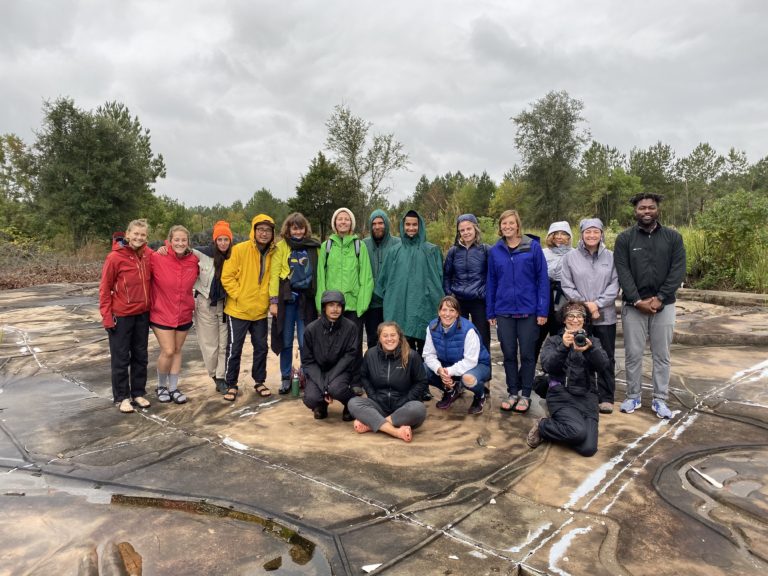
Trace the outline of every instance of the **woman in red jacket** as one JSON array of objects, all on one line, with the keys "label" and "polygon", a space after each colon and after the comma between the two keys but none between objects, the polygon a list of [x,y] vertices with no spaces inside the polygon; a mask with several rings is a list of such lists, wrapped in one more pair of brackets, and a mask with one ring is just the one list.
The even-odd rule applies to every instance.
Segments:
[{"label": "woman in red jacket", "polygon": [[99,294],[99,303],[103,326],[107,330],[109,339],[113,401],[118,405],[121,413],[134,413],[133,403],[144,409],[151,405],[145,397],[148,359],[148,342],[151,266],[150,251],[146,245],[148,224],[145,219],[130,221],[124,235],[116,234],[113,241],[113,247],[103,266]]},{"label": "woman in red jacket", "polygon": [[164,254],[152,253],[152,304],[149,317],[149,323],[158,341],[160,352],[157,362],[158,384],[157,392],[158,402],[165,403],[173,401],[178,404],[184,404],[188,399],[178,388],[178,383],[182,360],[181,350],[192,324],[194,307],[193,286],[199,274],[198,259],[189,248],[189,231],[181,225],[174,225],[169,231],[167,243],[168,251]]}]

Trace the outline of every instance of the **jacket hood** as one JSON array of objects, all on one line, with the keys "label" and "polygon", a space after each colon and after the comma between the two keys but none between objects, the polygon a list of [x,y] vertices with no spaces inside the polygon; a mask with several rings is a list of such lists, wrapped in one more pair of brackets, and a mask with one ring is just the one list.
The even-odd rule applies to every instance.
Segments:
[{"label": "jacket hood", "polygon": [[351,210],[345,207],[341,207],[336,210],[333,214],[331,220],[331,227],[334,233],[337,233],[335,222],[338,215],[342,212],[346,212],[349,216],[351,220],[351,224],[350,235],[355,233],[356,224],[356,220],[354,215]]},{"label": "jacket hood", "polygon": [[274,245],[274,235],[275,223],[273,219],[269,216],[265,214],[257,214],[252,220],[249,235],[251,242],[255,242],[255,233],[254,229],[256,225],[261,223],[265,223],[271,226],[273,230],[272,241],[271,239],[270,245]]},{"label": "jacket hood", "polygon": [[567,221],[559,221],[557,222],[553,222],[548,229],[547,236],[554,233],[559,231],[564,232],[570,237],[572,238],[573,236],[570,225]]},{"label": "jacket hood", "polygon": [[387,240],[391,236],[390,232],[391,224],[388,215],[385,211],[380,209],[375,209],[371,214],[368,221],[368,227],[369,231],[372,230],[372,226],[373,220],[380,217],[384,220],[385,228],[385,232],[384,236],[383,241]]},{"label": "jacket hood", "polygon": [[[399,229],[401,241],[403,243],[409,243],[422,244],[426,242],[426,232],[423,219],[419,213],[413,210],[409,210],[401,217]],[[416,214],[419,224],[417,235],[411,239],[405,234],[404,223],[407,214],[412,212]]]}]

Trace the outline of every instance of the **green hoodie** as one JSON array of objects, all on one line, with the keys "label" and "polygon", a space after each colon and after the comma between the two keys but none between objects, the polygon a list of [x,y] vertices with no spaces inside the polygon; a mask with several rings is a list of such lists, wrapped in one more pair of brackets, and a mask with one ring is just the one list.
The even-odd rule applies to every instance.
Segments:
[{"label": "green hoodie", "polygon": [[368,308],[372,296],[374,284],[368,252],[364,243],[360,242],[359,257],[355,252],[355,241],[358,235],[354,234],[342,236],[334,233],[329,236],[331,247],[329,254],[326,249],[327,243],[323,242],[319,248],[317,279],[316,304],[318,311],[321,311],[321,298],[324,291],[329,290],[337,290],[343,293],[345,298],[345,311],[355,311],[358,316],[362,316]]},{"label": "green hoodie", "polygon": [[[368,250],[372,271],[374,281],[378,289],[377,283],[381,269],[388,253],[395,247],[401,244],[400,238],[390,235],[390,221],[386,212],[380,209],[376,209],[371,214],[368,223],[368,229],[372,231],[373,220],[380,217],[384,220],[385,230],[384,236],[380,242],[376,242],[371,235],[363,240]],[[374,292],[369,309],[383,307],[383,300]]]},{"label": "green hoodie", "polygon": [[417,212],[419,223],[418,234],[411,239],[405,235],[404,225],[405,215],[400,220],[400,234],[401,244],[392,248],[387,255],[377,280],[376,294],[383,299],[384,317],[385,321],[394,321],[399,324],[406,336],[422,340],[426,339],[426,330],[430,321],[435,318],[439,301],[444,295],[442,284],[442,253],[438,247],[426,241],[426,233],[423,220]]}]

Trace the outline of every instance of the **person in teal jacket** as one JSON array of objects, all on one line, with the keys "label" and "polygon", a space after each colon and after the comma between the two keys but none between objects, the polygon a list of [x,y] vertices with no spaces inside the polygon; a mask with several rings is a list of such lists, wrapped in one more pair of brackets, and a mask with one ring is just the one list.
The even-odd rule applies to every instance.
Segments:
[{"label": "person in teal jacket", "polygon": [[[376,209],[371,214],[369,220],[370,236],[363,240],[369,254],[374,282],[374,286],[379,277],[386,255],[395,247],[400,245],[401,239],[390,234],[391,227],[389,218],[386,212],[380,209]],[[378,327],[383,321],[383,301],[378,295],[374,292],[368,309],[363,318],[366,334],[368,348],[372,348],[378,344]]]},{"label": "person in teal jacket", "polygon": [[326,291],[333,290],[341,292],[346,300],[344,316],[353,321],[358,329],[359,335],[358,339],[360,354],[362,354],[362,317],[369,307],[374,287],[374,283],[368,251],[366,246],[354,232],[356,219],[350,209],[342,207],[335,211],[331,220],[332,233],[319,249],[317,277],[316,308],[321,311],[321,296]]},{"label": "person in teal jacket", "polygon": [[437,246],[427,241],[425,226],[422,218],[415,210],[409,210],[402,218],[400,224],[401,244],[393,248],[387,255],[376,283],[376,294],[383,299],[384,320],[397,322],[402,328],[410,345],[421,354],[423,351],[427,328],[441,299],[444,295],[442,281],[443,264],[441,251]]}]

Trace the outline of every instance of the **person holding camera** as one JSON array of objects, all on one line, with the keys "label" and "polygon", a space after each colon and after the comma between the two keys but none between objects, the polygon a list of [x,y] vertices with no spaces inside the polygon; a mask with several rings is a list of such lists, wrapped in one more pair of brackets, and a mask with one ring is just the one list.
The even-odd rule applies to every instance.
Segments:
[{"label": "person holding camera", "polygon": [[572,301],[559,310],[560,320],[566,327],[560,335],[548,338],[542,349],[540,359],[543,368],[549,376],[546,399],[550,417],[537,419],[527,436],[528,447],[535,448],[544,440],[564,443],[572,447],[582,456],[592,456],[597,452],[599,415],[597,390],[599,374],[609,366],[609,359],[598,338],[591,337],[589,330],[590,311],[584,302]]}]

